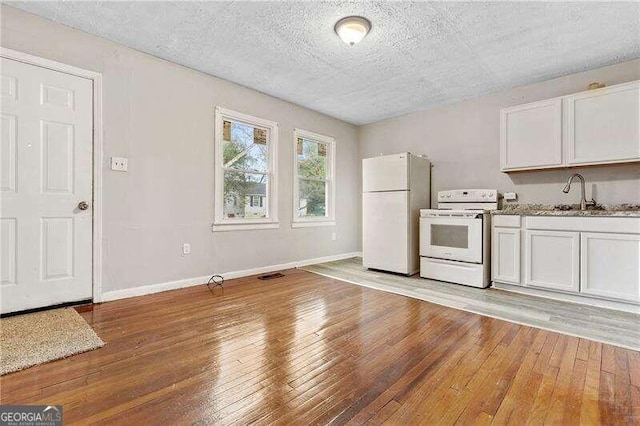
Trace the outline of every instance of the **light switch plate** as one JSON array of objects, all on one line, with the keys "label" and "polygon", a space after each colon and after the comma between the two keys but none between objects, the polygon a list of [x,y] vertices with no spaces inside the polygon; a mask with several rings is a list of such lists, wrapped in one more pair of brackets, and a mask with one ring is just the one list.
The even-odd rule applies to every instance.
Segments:
[{"label": "light switch plate", "polygon": [[111,157],[111,170],[116,171],[122,171],[126,172],[128,169],[128,159],[123,157]]}]

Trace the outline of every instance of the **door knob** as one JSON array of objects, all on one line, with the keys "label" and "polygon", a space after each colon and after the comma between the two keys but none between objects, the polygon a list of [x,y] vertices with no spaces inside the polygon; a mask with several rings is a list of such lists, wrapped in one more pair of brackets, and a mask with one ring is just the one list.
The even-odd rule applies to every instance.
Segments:
[{"label": "door knob", "polygon": [[78,209],[83,210],[87,210],[89,208],[89,204],[85,201],[80,201],[78,205]]}]

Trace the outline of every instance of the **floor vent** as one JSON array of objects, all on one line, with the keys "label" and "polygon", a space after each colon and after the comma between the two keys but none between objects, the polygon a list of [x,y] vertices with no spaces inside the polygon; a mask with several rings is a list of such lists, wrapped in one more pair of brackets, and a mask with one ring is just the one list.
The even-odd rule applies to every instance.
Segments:
[{"label": "floor vent", "polygon": [[275,273],[263,275],[258,277],[259,280],[269,280],[284,277],[285,275],[281,273],[277,272],[279,273]]}]

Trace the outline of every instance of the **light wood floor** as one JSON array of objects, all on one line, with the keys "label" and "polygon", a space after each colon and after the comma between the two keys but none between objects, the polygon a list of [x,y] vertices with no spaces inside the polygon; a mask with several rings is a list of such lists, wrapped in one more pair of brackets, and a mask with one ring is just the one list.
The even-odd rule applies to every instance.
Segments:
[{"label": "light wood floor", "polygon": [[571,335],[640,351],[640,314],[557,300],[490,288],[482,289],[420,278],[417,274],[411,277],[365,269],[359,256],[342,260],[306,266],[302,269],[337,279],[384,291],[411,297],[474,313]]},{"label": "light wood floor", "polygon": [[1,377],[1,404],[64,404],[64,422],[122,424],[228,423],[289,424],[470,424],[474,423],[515,424],[640,424],[640,352],[494,319],[402,296],[374,290],[298,270],[288,270],[284,278],[261,282],[252,277],[235,280],[212,292],[202,286],[97,305],[81,312],[108,345],[101,349]]}]

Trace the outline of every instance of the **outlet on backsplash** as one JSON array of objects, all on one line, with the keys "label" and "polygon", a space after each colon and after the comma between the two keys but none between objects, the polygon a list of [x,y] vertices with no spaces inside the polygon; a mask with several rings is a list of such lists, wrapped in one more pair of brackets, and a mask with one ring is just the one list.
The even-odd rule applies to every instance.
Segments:
[{"label": "outlet on backsplash", "polygon": [[517,193],[513,192],[505,192],[503,196],[504,201],[516,201],[517,199]]}]

